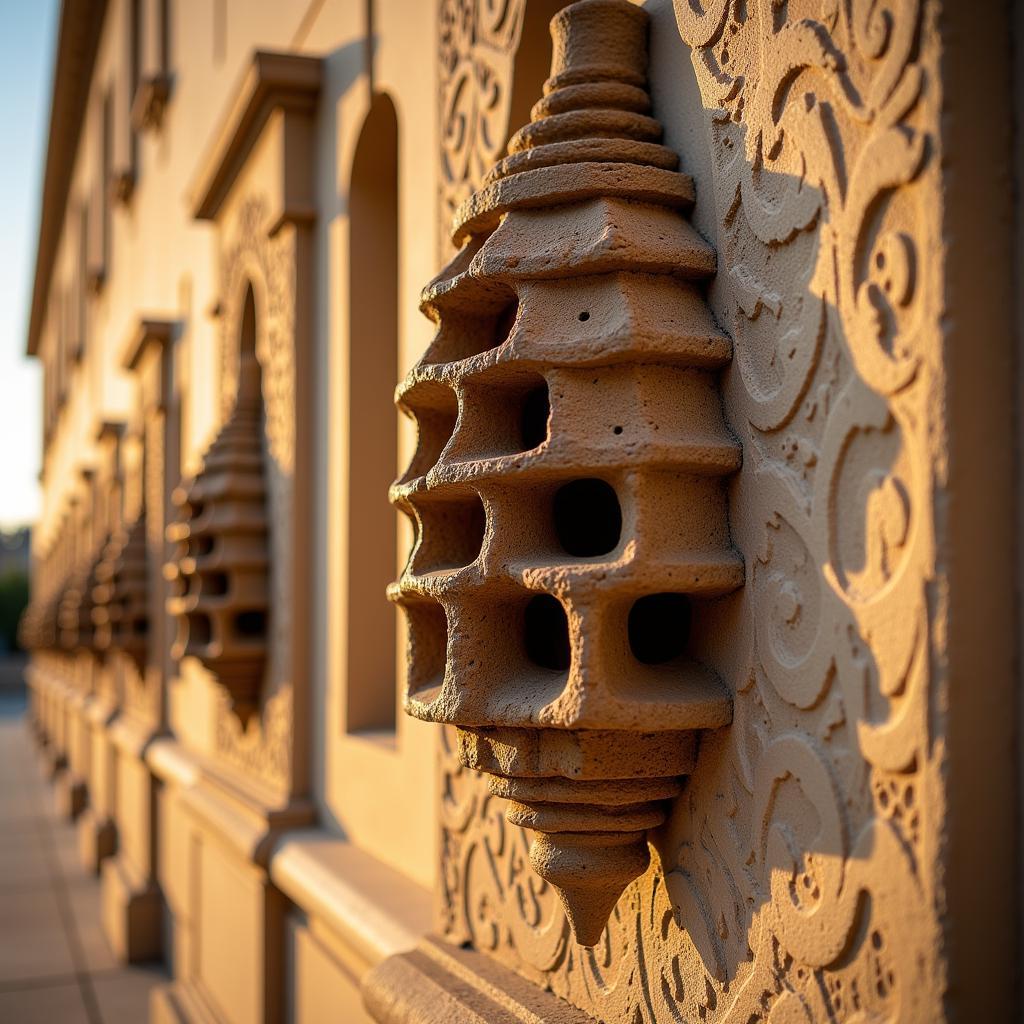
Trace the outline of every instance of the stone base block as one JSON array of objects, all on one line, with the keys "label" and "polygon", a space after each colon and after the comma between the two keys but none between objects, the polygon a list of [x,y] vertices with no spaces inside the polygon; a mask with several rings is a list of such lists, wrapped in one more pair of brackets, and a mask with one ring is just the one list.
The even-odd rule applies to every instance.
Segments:
[{"label": "stone base block", "polygon": [[77,821],[77,835],[80,860],[86,870],[96,875],[100,873],[102,862],[116,851],[116,826],[109,817],[97,815],[91,808],[86,808]]},{"label": "stone base block", "polygon": [[67,759],[65,754],[57,750],[50,741],[41,752],[41,760],[44,777],[49,781],[55,782],[59,774],[65,771],[67,767]]},{"label": "stone base block", "polygon": [[429,935],[414,950],[390,957],[374,969],[364,980],[362,988],[364,1004],[373,1019],[381,1024],[516,1024],[593,1024],[592,1018],[478,952],[454,947]]},{"label": "stone base block", "polygon": [[56,813],[58,817],[75,821],[84,810],[87,803],[87,787],[83,781],[74,777],[67,771],[61,771],[55,779],[54,797]]},{"label": "stone base block", "polygon": [[162,953],[162,901],[155,883],[138,877],[119,855],[106,858],[101,867],[101,889],[103,924],[106,936],[115,954],[123,963],[138,963],[158,959]]}]

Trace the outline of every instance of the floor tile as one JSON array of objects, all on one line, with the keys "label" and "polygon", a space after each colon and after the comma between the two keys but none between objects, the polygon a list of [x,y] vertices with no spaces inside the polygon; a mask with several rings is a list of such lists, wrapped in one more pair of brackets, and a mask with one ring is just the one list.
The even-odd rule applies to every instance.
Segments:
[{"label": "floor tile", "polygon": [[76,968],[55,897],[46,882],[20,888],[15,886],[4,888],[0,894],[0,983],[13,981],[73,974]]},{"label": "floor tile", "polygon": [[0,698],[0,1024],[143,1024],[148,1018],[149,990],[168,979],[160,968],[125,968],[117,963],[102,932],[100,882],[86,871],[79,859],[76,827],[53,814],[53,788],[44,775],[44,766],[17,710],[6,715]]},{"label": "floor tile", "polygon": [[52,857],[56,859],[56,867],[64,878],[86,877],[80,858],[76,826],[69,822],[56,820],[51,818],[46,835]]},{"label": "floor tile", "polygon": [[92,976],[92,986],[104,1024],[126,1024],[130,1022],[143,1022],[148,1019],[149,993],[154,986],[167,982],[169,977],[160,969],[139,967],[122,969],[108,974],[97,974]]},{"label": "floor tile", "polygon": [[67,882],[65,891],[72,913],[78,946],[84,961],[84,968],[90,971],[104,971],[113,969],[119,966],[102,930],[100,889],[97,881],[88,877],[82,877]]},{"label": "floor tile", "polygon": [[40,834],[39,826],[33,823],[14,822],[10,825],[0,809],[0,877],[0,893],[8,886],[23,886],[31,883],[47,881],[52,877],[52,866],[48,850]]},{"label": "floor tile", "polygon": [[[78,984],[73,982],[49,986],[32,987],[9,990],[0,990],[0,1021],[22,1024],[90,1024]],[[145,1016],[134,1020],[144,1022]],[[126,1022],[132,1018],[123,1018]]]}]

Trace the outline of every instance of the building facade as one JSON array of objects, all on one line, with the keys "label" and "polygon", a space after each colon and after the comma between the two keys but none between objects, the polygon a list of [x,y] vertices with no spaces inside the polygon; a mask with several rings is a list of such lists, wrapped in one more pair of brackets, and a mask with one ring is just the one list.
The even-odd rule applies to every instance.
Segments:
[{"label": "building facade", "polygon": [[33,718],[61,812],[75,819],[83,861],[101,877],[105,933],[125,961],[164,960],[171,979],[152,998],[157,1022],[728,1022],[1012,1020],[1018,994],[1018,346],[1023,320],[1012,183],[1021,179],[1014,13],[997,4],[581,0],[63,0],[28,347],[44,369],[43,512],[33,534],[33,600],[23,621]]}]

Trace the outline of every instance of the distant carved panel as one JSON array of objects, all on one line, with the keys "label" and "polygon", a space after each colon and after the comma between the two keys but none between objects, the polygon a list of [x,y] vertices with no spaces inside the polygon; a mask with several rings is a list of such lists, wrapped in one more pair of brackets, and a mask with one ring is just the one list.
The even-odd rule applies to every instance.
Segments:
[{"label": "distant carved panel", "polygon": [[703,738],[696,767],[667,824],[652,838],[660,857],[624,894],[601,943],[591,951],[573,944],[555,894],[529,870],[527,833],[505,822],[504,809],[477,776],[461,768],[450,736],[443,752],[441,926],[447,937],[483,949],[594,1016],[615,1024],[662,1022],[928,1021],[941,1017],[937,866],[944,799],[934,722],[932,649],[942,612],[932,531],[936,462],[936,395],[941,355],[938,249],[938,45],[932,12],[915,3],[741,4],[676,0],[678,28],[691,49],[713,160],[713,190],[698,194],[698,211],[711,207],[720,268],[708,300],[735,342],[735,362],[724,381],[727,419],[744,444],[744,466],[730,493],[732,539],[748,565],[745,590],[712,605],[701,625],[702,658],[720,670],[734,696],[734,723]]},{"label": "distant carved panel", "polygon": [[265,470],[270,529],[270,611],[265,696],[259,712],[243,724],[231,711],[227,700],[216,703],[215,747],[221,760],[276,787],[287,785],[293,732],[291,661],[292,626],[288,585],[291,550],[291,515],[295,462],[295,347],[296,243],[295,228],[287,224],[269,236],[269,203],[263,196],[253,195],[243,200],[224,231],[224,245],[221,255],[222,398],[226,412],[238,391],[240,336],[247,288],[251,285],[257,306],[256,353],[261,369],[267,455]]}]

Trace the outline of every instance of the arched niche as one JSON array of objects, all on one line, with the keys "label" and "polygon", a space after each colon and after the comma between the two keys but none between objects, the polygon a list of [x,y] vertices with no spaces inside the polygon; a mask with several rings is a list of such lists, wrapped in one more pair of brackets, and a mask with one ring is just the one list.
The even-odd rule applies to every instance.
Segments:
[{"label": "arched niche", "polygon": [[349,222],[349,442],[348,620],[347,689],[345,700],[345,727],[348,732],[394,729],[396,716],[396,620],[384,593],[396,567],[397,545],[393,522],[388,521],[386,495],[396,460],[397,425],[391,397],[398,370],[399,248],[399,127],[395,105],[386,93],[375,94],[356,145],[348,194]]}]

